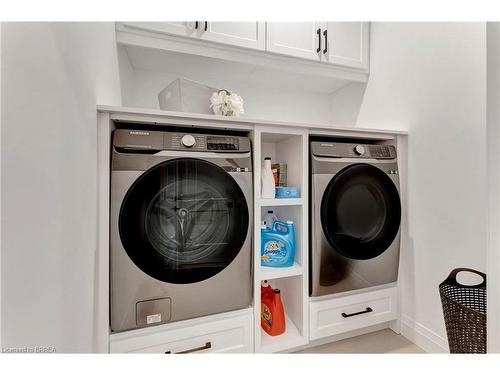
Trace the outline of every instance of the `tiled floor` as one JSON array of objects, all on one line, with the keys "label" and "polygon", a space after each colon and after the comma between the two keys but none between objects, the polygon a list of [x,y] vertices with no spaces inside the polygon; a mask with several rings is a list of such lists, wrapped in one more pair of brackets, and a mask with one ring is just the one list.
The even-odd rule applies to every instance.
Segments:
[{"label": "tiled floor", "polygon": [[383,330],[363,335],[335,342],[306,349],[297,353],[306,353],[310,354],[315,353],[425,353],[422,349],[411,342],[402,336],[395,333],[389,329],[385,329]]}]

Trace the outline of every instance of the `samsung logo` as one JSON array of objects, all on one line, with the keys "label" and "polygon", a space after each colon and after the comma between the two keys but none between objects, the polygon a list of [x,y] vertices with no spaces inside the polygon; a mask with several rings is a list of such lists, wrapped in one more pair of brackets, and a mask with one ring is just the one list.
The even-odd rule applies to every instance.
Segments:
[{"label": "samsung logo", "polygon": [[130,131],[130,135],[140,135],[147,136],[151,134],[149,132],[141,131]]}]

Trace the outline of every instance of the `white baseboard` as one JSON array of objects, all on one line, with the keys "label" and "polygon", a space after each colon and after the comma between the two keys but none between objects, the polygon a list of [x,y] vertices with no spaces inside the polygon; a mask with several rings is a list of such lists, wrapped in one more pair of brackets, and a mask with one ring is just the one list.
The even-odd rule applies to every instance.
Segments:
[{"label": "white baseboard", "polygon": [[417,322],[407,316],[403,316],[401,320],[401,334],[408,339],[424,350],[429,353],[449,353],[449,351],[447,339],[439,335]]}]

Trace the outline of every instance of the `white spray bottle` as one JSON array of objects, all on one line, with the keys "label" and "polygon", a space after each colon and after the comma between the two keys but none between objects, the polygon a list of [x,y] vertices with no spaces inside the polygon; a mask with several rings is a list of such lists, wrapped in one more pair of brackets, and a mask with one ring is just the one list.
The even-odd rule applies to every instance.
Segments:
[{"label": "white spray bottle", "polygon": [[262,169],[261,182],[262,182],[261,187],[261,197],[265,199],[270,199],[275,198],[275,183],[274,178],[271,167],[271,157],[264,157],[264,164]]}]

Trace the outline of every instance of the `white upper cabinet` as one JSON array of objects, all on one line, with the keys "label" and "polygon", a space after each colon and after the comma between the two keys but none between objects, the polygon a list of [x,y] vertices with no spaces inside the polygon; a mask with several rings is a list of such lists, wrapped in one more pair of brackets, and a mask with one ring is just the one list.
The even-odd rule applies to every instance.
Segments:
[{"label": "white upper cabinet", "polygon": [[368,69],[369,61],[369,22],[327,22],[327,32],[325,36],[327,48],[327,58],[330,63],[353,68]]},{"label": "white upper cabinet", "polygon": [[267,51],[271,52],[339,65],[352,68],[368,70],[369,38],[369,22],[267,22]]},{"label": "white upper cabinet", "polygon": [[318,61],[323,60],[323,36],[322,34],[326,27],[326,22],[267,22],[267,51],[285,55],[298,57]]},{"label": "white upper cabinet", "polygon": [[203,30],[200,36],[201,39],[226,44],[247,48],[261,50],[265,50],[265,22],[215,22],[205,21],[200,24]]},{"label": "white upper cabinet", "polygon": [[265,50],[265,22],[221,22],[199,21],[191,21],[187,22],[130,22],[124,23],[125,27],[174,35],[215,42],[234,46],[260,50]]},{"label": "white upper cabinet", "polygon": [[[345,77],[349,79],[366,81],[369,70],[369,22],[229,22],[189,21],[187,22],[126,22],[117,24],[117,41],[123,44],[146,45],[154,44],[159,48],[182,53],[187,53],[249,63],[281,69],[289,68],[293,70],[302,71],[309,69],[321,75],[333,75]],[[312,65],[306,69],[307,61],[322,63]],[[290,57],[284,59],[276,55]]]}]

